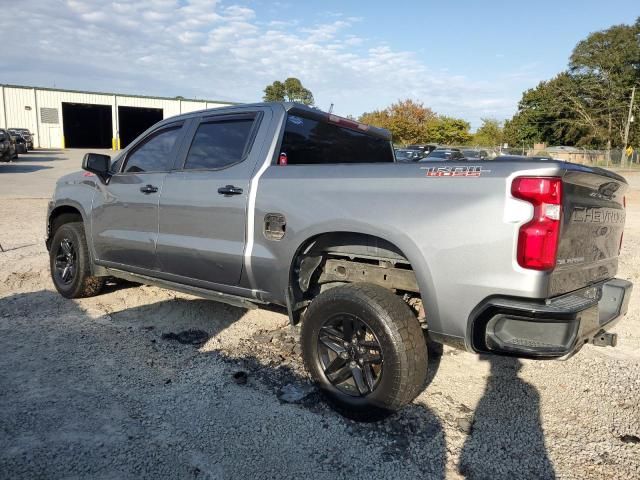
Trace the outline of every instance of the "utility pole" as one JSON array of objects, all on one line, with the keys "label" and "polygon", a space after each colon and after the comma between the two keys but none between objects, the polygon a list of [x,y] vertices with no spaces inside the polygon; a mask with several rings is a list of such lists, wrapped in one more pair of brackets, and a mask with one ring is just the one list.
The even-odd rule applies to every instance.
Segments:
[{"label": "utility pole", "polygon": [[629,135],[630,125],[633,120],[633,107],[635,92],[635,86],[633,86],[631,96],[627,121],[626,123],[624,137],[624,144],[623,146],[624,150],[622,158],[624,158],[624,163],[621,167],[626,167],[627,159],[627,155],[626,150],[628,146],[628,139]]}]

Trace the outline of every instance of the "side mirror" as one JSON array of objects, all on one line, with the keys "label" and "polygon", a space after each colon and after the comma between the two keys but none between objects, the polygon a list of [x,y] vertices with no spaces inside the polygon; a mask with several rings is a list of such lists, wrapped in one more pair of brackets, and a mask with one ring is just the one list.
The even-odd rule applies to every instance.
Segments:
[{"label": "side mirror", "polygon": [[110,156],[101,154],[93,153],[87,153],[84,157],[82,163],[82,169],[95,174],[104,180],[109,176]]}]

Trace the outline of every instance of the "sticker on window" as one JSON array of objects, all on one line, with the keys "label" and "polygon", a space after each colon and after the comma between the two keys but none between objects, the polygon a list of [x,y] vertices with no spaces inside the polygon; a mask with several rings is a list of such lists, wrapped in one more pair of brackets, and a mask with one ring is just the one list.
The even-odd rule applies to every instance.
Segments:
[{"label": "sticker on window", "polygon": [[296,125],[303,125],[304,122],[302,118],[297,116],[290,116],[292,115],[288,116],[288,121]]}]

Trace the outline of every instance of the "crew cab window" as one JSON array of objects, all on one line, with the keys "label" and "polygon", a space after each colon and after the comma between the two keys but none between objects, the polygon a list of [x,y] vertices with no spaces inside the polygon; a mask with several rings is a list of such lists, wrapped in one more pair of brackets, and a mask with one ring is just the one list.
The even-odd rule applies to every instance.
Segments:
[{"label": "crew cab window", "polygon": [[287,165],[306,164],[365,163],[394,163],[394,155],[391,144],[388,140],[348,128],[342,127],[331,123],[290,114],[287,119],[281,151],[287,155]]},{"label": "crew cab window", "polygon": [[124,173],[160,172],[170,170],[173,165],[174,159],[172,155],[173,149],[180,133],[181,126],[177,126],[165,129],[154,135],[139,146],[135,148],[133,152],[129,154],[124,169]]},{"label": "crew cab window", "polygon": [[184,169],[220,169],[238,163],[243,159],[249,138],[251,134],[254,121],[254,118],[244,118],[203,123],[198,127],[191,145],[185,164]]}]

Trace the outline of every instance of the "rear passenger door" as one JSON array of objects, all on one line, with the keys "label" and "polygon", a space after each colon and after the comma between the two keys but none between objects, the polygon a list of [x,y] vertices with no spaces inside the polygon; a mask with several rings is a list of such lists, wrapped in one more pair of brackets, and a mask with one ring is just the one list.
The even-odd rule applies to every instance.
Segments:
[{"label": "rear passenger door", "polygon": [[161,197],[158,245],[158,258],[161,270],[170,279],[206,288],[209,284],[238,285],[241,276],[246,238],[247,205],[249,193],[250,180],[258,159],[257,154],[252,147],[263,116],[269,112],[248,112],[201,117],[191,129],[192,138],[181,165],[167,176]]}]

